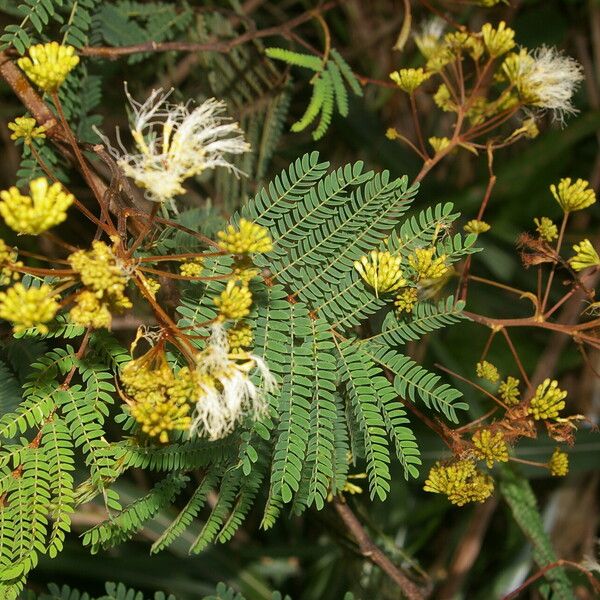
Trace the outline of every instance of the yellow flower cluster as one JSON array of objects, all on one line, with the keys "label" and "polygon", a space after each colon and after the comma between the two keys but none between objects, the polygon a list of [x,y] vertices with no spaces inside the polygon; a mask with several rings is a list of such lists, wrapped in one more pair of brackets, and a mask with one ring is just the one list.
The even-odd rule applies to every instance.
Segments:
[{"label": "yellow flower cluster", "polygon": [[75,48],[67,45],[59,45],[56,41],[44,44],[37,44],[29,48],[29,57],[22,57],[17,62],[18,66],[22,69],[30,80],[45,92],[53,92],[63,83],[69,73],[79,62],[79,58],[75,53]]},{"label": "yellow flower cluster", "polygon": [[541,240],[548,242],[551,242],[558,237],[558,231],[557,227],[550,218],[544,216],[539,219],[534,217],[534,222],[536,226],[536,230]]},{"label": "yellow flower cluster", "polygon": [[241,217],[238,230],[234,225],[228,225],[225,231],[221,231],[217,233],[222,248],[228,252],[233,254],[264,253],[268,252],[272,249],[273,244],[267,229],[257,224],[242,218]]},{"label": "yellow flower cluster", "polygon": [[409,94],[411,94],[427,80],[432,74],[425,72],[423,68],[406,68],[390,73],[390,78],[396,83],[399,88]]},{"label": "yellow flower cluster", "polygon": [[423,489],[428,492],[445,494],[451,503],[460,506],[470,502],[483,502],[492,494],[494,487],[493,480],[487,475],[477,470],[474,462],[470,460],[460,460],[448,465],[437,464],[431,468]]},{"label": "yellow flower cluster", "polygon": [[380,251],[372,250],[369,255],[364,255],[358,260],[354,262],[354,266],[362,278],[369,286],[373,288],[377,296],[381,293],[385,293],[397,290],[405,286],[407,282],[404,278],[401,269],[401,257],[392,255],[389,251]]},{"label": "yellow flower cluster", "polygon": [[227,340],[230,354],[239,354],[244,352],[253,346],[253,334],[250,325],[242,322],[227,330]]},{"label": "yellow flower cluster", "polygon": [[80,275],[82,283],[87,289],[81,292],[76,299],[76,303],[71,312],[71,318],[74,322],[87,327],[109,327],[113,310],[118,312],[132,307],[132,303],[124,294],[127,283],[127,277],[122,267],[111,249],[106,243],[96,239],[92,244],[92,250],[80,250],[70,255],[68,260],[72,268]]},{"label": "yellow flower cluster", "polygon": [[548,467],[552,476],[560,477],[564,477],[568,474],[569,466],[569,462],[568,455],[564,452],[560,451],[560,449],[556,448],[551,456],[550,461],[549,459]]},{"label": "yellow flower cluster", "polygon": [[552,194],[565,213],[584,209],[590,206],[596,202],[596,195],[593,189],[589,187],[589,182],[578,178],[573,184],[571,178],[562,178],[558,185],[552,184],[550,188]]},{"label": "yellow flower cluster", "polygon": [[186,261],[180,265],[179,270],[181,275],[187,277],[199,277],[203,270],[203,259],[199,257]]},{"label": "yellow flower cluster", "polygon": [[122,368],[120,376],[124,391],[132,399],[131,414],[140,425],[143,432],[152,437],[157,437],[163,444],[169,440],[169,431],[187,431],[191,425],[191,400],[199,388],[194,375],[186,366],[176,374],[170,369],[163,352],[157,354],[151,351],[144,356],[128,363]]},{"label": "yellow flower cluster", "polygon": [[418,292],[417,288],[405,288],[401,293],[397,295],[394,302],[396,309],[399,313],[405,312],[408,313],[412,312],[416,303],[418,299]]},{"label": "yellow flower cluster", "polygon": [[444,37],[445,50],[449,51],[452,54],[457,56],[464,52],[468,52],[474,60],[479,60],[483,53],[484,49],[482,42],[470,33],[459,31],[447,33]]},{"label": "yellow flower cluster", "polygon": [[501,21],[496,29],[489,23],[484,24],[481,30],[484,45],[491,58],[496,58],[510,51],[515,45],[514,37],[516,33],[511,28],[507,27],[505,22]]},{"label": "yellow flower cluster", "polygon": [[50,186],[44,176],[29,182],[30,196],[22,195],[17,188],[13,186],[8,190],[0,191],[0,213],[9,227],[20,234],[28,234],[37,235],[62,222],[66,219],[66,212],[75,199],[72,195],[64,191],[60,183],[54,183]]},{"label": "yellow flower cluster", "polygon": [[491,468],[495,462],[507,462],[509,458],[508,451],[508,447],[501,432],[492,433],[489,429],[482,429],[475,433],[472,438],[473,446],[475,455],[478,459],[486,461],[488,468]]},{"label": "yellow flower cluster", "polygon": [[37,126],[37,120],[31,117],[18,117],[12,122],[8,123],[8,128],[13,132],[10,137],[13,140],[23,139],[25,144],[30,144],[33,139],[40,139],[45,137],[46,126]]},{"label": "yellow flower cluster", "polygon": [[576,254],[569,261],[572,267],[576,271],[580,271],[587,268],[600,265],[600,258],[596,250],[588,239],[584,239],[580,243],[573,246],[573,249]]},{"label": "yellow flower cluster", "polygon": [[498,392],[502,400],[509,406],[513,406],[519,403],[520,392],[518,388],[520,380],[509,375],[506,380],[502,381],[498,389]]},{"label": "yellow flower cluster", "polygon": [[433,136],[428,139],[429,143],[436,154],[446,149],[450,144],[449,138],[445,137],[437,137]]},{"label": "yellow flower cluster", "polygon": [[23,263],[15,261],[17,260],[18,252],[16,248],[11,247],[4,242],[4,240],[0,239],[0,285],[4,286],[8,284],[13,280],[17,280],[20,276],[18,272],[12,270],[9,266],[21,266]]},{"label": "yellow flower cluster", "polygon": [[213,301],[219,312],[219,320],[223,321],[227,319],[234,320],[238,320],[247,316],[250,312],[250,308],[252,304],[252,295],[247,285],[238,285],[235,281],[230,280],[220,296],[214,298]]},{"label": "yellow flower cluster", "polygon": [[433,99],[437,106],[442,110],[446,112],[455,112],[458,108],[457,104],[455,103],[449,90],[446,84],[441,84],[436,92],[433,97]]},{"label": "yellow flower cluster", "polygon": [[0,293],[0,318],[13,323],[15,333],[19,333],[36,326],[40,333],[48,333],[48,328],[45,324],[54,318],[60,306],[54,298],[53,291],[50,286],[43,284],[39,287],[31,287],[27,288],[20,283],[16,283],[14,286]]},{"label": "yellow flower cluster", "polygon": [[490,225],[484,221],[473,219],[465,223],[464,230],[469,233],[473,233],[478,235],[486,232],[492,229]]},{"label": "yellow flower cluster", "polygon": [[435,258],[436,249],[433,247],[428,248],[418,248],[409,256],[408,261],[411,267],[416,271],[418,280],[431,280],[443,277],[448,271],[448,267],[445,262],[447,260],[445,255]]},{"label": "yellow flower cluster", "polygon": [[560,389],[556,380],[545,379],[543,383],[538,386],[534,395],[530,402],[528,412],[532,415],[535,420],[543,420],[556,418],[561,410],[565,407],[565,399],[568,393]]},{"label": "yellow flower cluster", "polygon": [[497,383],[500,376],[498,370],[495,365],[485,360],[476,363],[476,372],[477,376],[486,380],[492,383]]}]

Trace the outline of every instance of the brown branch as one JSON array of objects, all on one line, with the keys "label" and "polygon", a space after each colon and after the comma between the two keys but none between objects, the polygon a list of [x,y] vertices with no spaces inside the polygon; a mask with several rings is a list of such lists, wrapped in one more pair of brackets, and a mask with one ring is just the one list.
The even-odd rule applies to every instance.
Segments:
[{"label": "brown branch", "polygon": [[341,497],[336,497],[333,501],[333,505],[347,528],[356,540],[360,551],[363,556],[377,566],[389,576],[398,586],[409,600],[424,600],[425,597],[422,591],[405,575],[397,567],[372,540],[353,512]]}]

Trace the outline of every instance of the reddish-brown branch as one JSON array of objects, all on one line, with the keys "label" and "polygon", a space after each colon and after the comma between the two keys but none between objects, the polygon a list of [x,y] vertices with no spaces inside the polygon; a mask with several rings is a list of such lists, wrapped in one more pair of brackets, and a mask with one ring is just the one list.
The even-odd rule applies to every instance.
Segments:
[{"label": "reddish-brown branch", "polygon": [[337,497],[332,501],[336,511],[349,531],[356,540],[360,551],[363,556],[384,571],[398,586],[409,600],[424,600],[425,596],[415,583],[408,578],[383,552],[372,540],[364,528],[346,502],[341,497]]}]

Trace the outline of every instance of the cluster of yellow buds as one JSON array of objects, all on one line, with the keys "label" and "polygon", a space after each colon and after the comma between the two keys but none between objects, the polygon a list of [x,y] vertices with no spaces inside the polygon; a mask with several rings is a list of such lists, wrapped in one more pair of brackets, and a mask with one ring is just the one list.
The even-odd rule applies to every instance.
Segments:
[{"label": "cluster of yellow buds", "polygon": [[244,318],[249,314],[252,303],[252,294],[247,285],[242,284],[238,285],[234,280],[230,280],[221,294],[212,300],[219,311],[219,320],[238,320]]},{"label": "cluster of yellow buds", "polygon": [[478,235],[486,232],[492,229],[490,225],[484,221],[475,219],[472,219],[465,224],[464,229],[467,233],[472,233]]},{"label": "cluster of yellow buds", "polygon": [[31,81],[44,91],[49,92],[56,91],[64,81],[70,72],[79,62],[79,58],[76,54],[74,46],[60,45],[56,42],[49,43],[33,45],[29,49],[29,56],[20,58],[17,63]]},{"label": "cluster of yellow buds", "polygon": [[20,275],[17,271],[13,270],[11,267],[23,266],[21,262],[17,262],[18,253],[17,249],[9,246],[0,238],[0,285],[4,286],[10,283],[11,281],[19,279]]},{"label": "cluster of yellow buds", "polygon": [[502,433],[500,432],[493,433],[490,429],[481,429],[474,434],[472,438],[473,447],[475,456],[481,460],[485,460],[488,468],[491,468],[495,462],[507,462],[509,458],[507,444]]},{"label": "cluster of yellow buds", "polygon": [[476,363],[476,372],[477,376],[486,380],[492,383],[497,383],[500,377],[498,370],[495,365],[485,360]]},{"label": "cluster of yellow buds", "polygon": [[528,412],[532,415],[535,420],[543,420],[556,418],[561,410],[565,407],[565,399],[568,393],[560,389],[556,380],[545,379],[537,388],[535,393],[530,402]]},{"label": "cluster of yellow buds", "polygon": [[181,275],[187,277],[199,277],[204,269],[203,260],[200,256],[192,259],[187,260],[180,265],[179,270]]},{"label": "cluster of yellow buds", "polygon": [[29,182],[30,195],[22,195],[15,186],[0,192],[0,213],[9,227],[20,234],[28,234],[37,235],[62,222],[66,219],[66,212],[75,199],[72,195],[64,191],[60,183],[56,182],[50,186],[44,176]]},{"label": "cluster of yellow buds", "polygon": [[404,312],[409,313],[413,310],[418,300],[418,292],[417,288],[409,287],[404,289],[401,293],[396,296],[394,303],[396,310],[400,313]]},{"label": "cluster of yellow buds", "polygon": [[552,194],[565,213],[571,212],[584,209],[590,206],[596,202],[596,195],[593,189],[591,189],[588,181],[578,179],[573,183],[571,178],[563,178],[557,185],[553,184],[549,187]]},{"label": "cluster of yellow buds", "polygon": [[432,280],[441,278],[447,273],[449,269],[446,263],[446,256],[444,255],[434,258],[436,250],[433,246],[429,248],[418,248],[409,256],[408,261],[410,265],[416,272],[418,280]]},{"label": "cluster of yellow buds", "polygon": [[447,465],[437,463],[431,469],[423,489],[428,492],[445,494],[451,503],[461,506],[471,502],[483,502],[491,495],[494,489],[493,480],[487,475],[478,470],[472,460],[459,460]]},{"label": "cluster of yellow buds", "polygon": [[92,244],[91,250],[79,250],[70,255],[68,260],[72,268],[78,273],[85,288],[76,298],[75,305],[71,311],[71,318],[74,322],[87,327],[109,327],[111,322],[111,314],[114,310],[118,312],[132,307],[132,303],[124,294],[127,284],[127,277],[123,267],[115,256],[113,251],[106,243],[96,239]]},{"label": "cluster of yellow buds", "polygon": [[225,250],[233,254],[265,253],[271,251],[273,244],[268,231],[266,228],[245,219],[241,217],[238,229],[233,225],[228,225],[225,231],[219,231],[217,235],[220,241],[220,246]]},{"label": "cluster of yellow buds", "polygon": [[545,241],[549,243],[558,237],[558,229],[557,227],[550,218],[543,216],[540,218],[534,218],[534,222],[536,226],[536,230],[541,240]]},{"label": "cluster of yellow buds", "polygon": [[498,389],[498,392],[502,400],[509,406],[513,406],[519,403],[520,390],[519,389],[520,380],[509,375],[504,381],[502,381]]},{"label": "cluster of yellow buds", "polygon": [[240,322],[233,327],[227,330],[227,339],[229,346],[229,350],[231,354],[239,354],[251,348],[253,344],[253,334],[250,325],[246,323]]},{"label": "cluster of yellow buds", "polygon": [[427,72],[422,68],[408,68],[406,69],[402,69],[390,73],[390,79],[396,83],[399,88],[409,94],[411,94],[427,80],[432,74]]},{"label": "cluster of yellow buds", "polygon": [[16,141],[21,140],[26,144],[30,144],[33,139],[41,139],[45,138],[46,126],[37,126],[37,122],[34,118],[22,116],[24,117],[18,117],[12,122],[8,123],[8,128],[13,132],[10,137],[11,139]]},{"label": "cluster of yellow buds", "polygon": [[381,293],[385,293],[397,290],[405,286],[407,282],[401,270],[401,257],[392,255],[389,251],[380,251],[372,250],[369,255],[362,256],[360,259],[354,262],[354,266],[362,278],[369,286],[373,288],[377,296]]},{"label": "cluster of yellow buds", "polygon": [[573,249],[576,254],[568,260],[571,266],[575,271],[580,271],[589,267],[600,266],[600,258],[596,250],[588,239],[584,239],[580,243],[573,246]]},{"label": "cluster of yellow buds", "polygon": [[26,287],[21,283],[16,283],[14,286],[0,293],[0,318],[13,323],[15,333],[19,333],[35,326],[41,334],[49,332],[46,324],[54,318],[60,307],[59,303],[55,300],[53,288],[43,283],[40,287]]},{"label": "cluster of yellow buds", "polygon": [[568,474],[569,466],[569,462],[568,455],[556,448],[550,458],[548,465],[549,470],[552,476],[559,477],[563,477]]},{"label": "cluster of yellow buds", "polygon": [[140,358],[131,361],[122,368],[120,377],[124,392],[129,396],[131,414],[148,436],[158,438],[161,443],[168,443],[170,431],[187,431],[191,425],[191,401],[199,388],[193,372],[188,367],[184,367],[175,374],[168,364],[163,351],[155,348]]},{"label": "cluster of yellow buds", "polygon": [[484,24],[481,30],[481,33],[484,45],[491,58],[496,58],[510,51],[515,45],[514,37],[516,33],[511,28],[507,27],[505,22],[501,21],[496,29],[489,23]]},{"label": "cluster of yellow buds", "polygon": [[445,150],[451,143],[449,138],[445,137],[437,137],[433,136],[427,139],[429,143],[436,154]]}]

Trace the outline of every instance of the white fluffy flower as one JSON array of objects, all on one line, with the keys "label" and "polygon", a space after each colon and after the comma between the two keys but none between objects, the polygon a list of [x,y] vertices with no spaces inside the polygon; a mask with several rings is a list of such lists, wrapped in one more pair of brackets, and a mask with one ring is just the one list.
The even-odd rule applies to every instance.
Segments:
[{"label": "white fluffy flower", "polygon": [[224,167],[238,174],[238,170],[227,160],[227,155],[244,153],[250,149],[238,124],[224,116],[225,103],[212,98],[190,111],[189,104],[173,104],[167,101],[173,91],[153,90],[148,99],[143,103],[137,102],[125,89],[130,106],[130,127],[137,153],[128,153],[121,142],[118,131],[117,135],[121,153],[110,148],[123,172],[146,191],[148,199],[158,202],[172,201],[175,196],[185,192],[182,185],[185,180],[215,167]]},{"label": "white fluffy flower", "polygon": [[446,26],[446,22],[438,16],[434,16],[422,23],[419,32],[413,35],[416,45],[425,58],[430,58],[438,49],[441,38]]},{"label": "white fluffy flower", "polygon": [[573,96],[579,84],[583,79],[583,70],[580,64],[572,58],[563,54],[554,47],[543,46],[531,53],[527,53],[523,50],[518,54],[514,54],[505,61],[505,72],[510,80],[517,88],[524,102],[529,105],[552,111],[555,117],[562,121],[566,115],[573,114],[577,112],[572,103]]},{"label": "white fluffy flower", "polygon": [[[264,415],[267,409],[266,395],[276,390],[276,382],[263,359],[251,354],[230,354],[226,332],[222,325],[215,324],[212,328],[210,341],[206,349],[198,356],[197,371],[201,392],[196,404],[194,423],[191,429],[207,435],[210,440],[220,439],[230,433],[243,417],[249,415],[256,420]],[[262,383],[258,388],[249,378],[256,369],[262,377]]]}]

